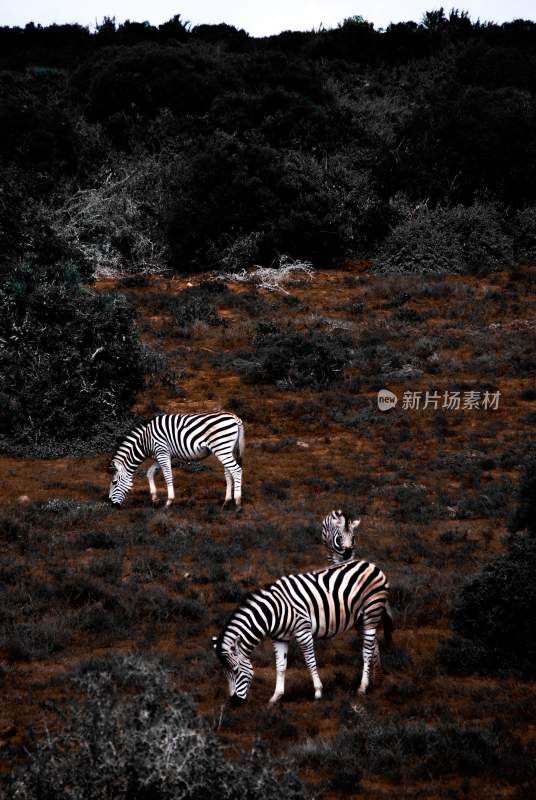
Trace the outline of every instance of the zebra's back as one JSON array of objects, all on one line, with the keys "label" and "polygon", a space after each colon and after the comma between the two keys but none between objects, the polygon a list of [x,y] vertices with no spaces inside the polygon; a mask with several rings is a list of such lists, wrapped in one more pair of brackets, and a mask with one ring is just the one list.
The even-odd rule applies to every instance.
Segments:
[{"label": "zebra's back", "polygon": [[273,594],[292,604],[296,615],[309,618],[314,638],[330,638],[351,628],[361,613],[366,609],[373,611],[376,605],[380,609],[386,603],[389,593],[389,585],[385,574],[375,565],[368,562],[354,560],[343,564],[312,572],[281,577],[272,587]]},{"label": "zebra's back", "polygon": [[190,414],[167,414],[156,416],[147,424],[155,446],[163,446],[167,447],[172,457],[187,461],[204,459],[211,452],[217,453],[218,449],[233,447],[237,440],[239,428],[242,424],[239,418],[229,412],[201,412]]}]

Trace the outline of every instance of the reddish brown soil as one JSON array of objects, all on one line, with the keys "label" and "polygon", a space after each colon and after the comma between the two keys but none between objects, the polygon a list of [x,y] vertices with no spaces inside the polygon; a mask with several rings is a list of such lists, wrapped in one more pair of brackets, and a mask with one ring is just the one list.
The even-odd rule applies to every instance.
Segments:
[{"label": "reddish brown soil", "polygon": [[[457,721],[486,723],[495,716],[491,704],[478,702],[484,691],[496,692],[506,702],[534,704],[535,686],[514,679],[449,677],[434,664],[437,643],[448,635],[448,603],[463,577],[502,549],[507,517],[513,506],[459,518],[459,501],[484,494],[499,479],[517,480],[519,459],[502,458],[512,447],[521,450],[534,425],[526,417],[536,409],[526,390],[535,388],[533,379],[503,359],[514,339],[530,348],[536,328],[535,303],[525,284],[504,273],[478,278],[451,277],[426,284],[454,287],[451,295],[422,297],[423,280],[370,276],[364,263],[343,270],[316,274],[314,279],[288,288],[300,304],[289,305],[282,294],[259,292],[272,307],[271,318],[307,329],[319,316],[336,324],[345,323],[357,338],[367,330],[384,331],[394,345],[409,356],[418,337],[437,337],[437,369],[410,380],[384,380],[385,385],[401,397],[404,391],[477,389],[493,384],[501,391],[499,410],[446,412],[395,410],[394,430],[407,426],[407,438],[392,437],[391,430],[374,424],[350,427],[334,420],[330,405],[334,396],[342,419],[347,396],[363,396],[375,402],[377,386],[366,376],[360,390],[283,391],[272,385],[255,386],[243,382],[235,371],[210,364],[211,355],[250,349],[257,320],[237,308],[221,308],[228,326],[212,328],[199,323],[188,338],[175,334],[168,318],[155,311],[153,299],[158,292],[177,293],[197,279],[152,279],[149,286],[124,290],[137,308],[143,338],[152,347],[166,352],[185,393],[183,398],[157,381],[140,395],[135,409],[144,415],[230,407],[237,398],[254,412],[252,420],[243,411],[247,440],[244,511],[240,518],[219,510],[225,483],[218,463],[204,462],[212,469],[194,474],[176,470],[177,505],[152,512],[145,478],[139,477],[124,507],[50,533],[50,546],[22,554],[14,542],[0,542],[0,555],[45,577],[53,566],[89,564],[103,552],[69,549],[84,530],[124,530],[142,517],[150,529],[152,516],[202,527],[202,536],[219,543],[232,542],[235,526],[250,524],[249,546],[223,564],[232,579],[249,589],[280,574],[323,565],[325,558],[320,542],[320,521],[331,508],[350,505],[363,517],[358,552],[382,566],[393,579],[422,575],[444,605],[430,622],[418,623],[407,610],[397,615],[396,645],[412,659],[408,667],[390,673],[370,697],[357,701],[377,714],[402,714],[428,722],[448,711]],[[129,639],[98,641],[75,631],[66,649],[48,658],[12,663],[6,659],[0,722],[0,742],[18,761],[28,723],[39,730],[47,714],[42,701],[61,698],[69,688],[55,680],[89,657],[132,650],[168,654],[180,663],[190,657],[188,674],[177,679],[184,690],[195,689],[199,710],[218,726],[226,684],[216,664],[209,669],[201,656],[219,629],[211,613],[216,604],[228,614],[236,604],[213,599],[217,586],[204,578],[208,569],[193,552],[170,563],[170,574],[147,585],[159,585],[172,594],[174,582],[189,572],[188,584],[200,593],[209,611],[206,630],[181,640],[174,623],[157,624],[148,640],[146,624]],[[314,704],[308,675],[296,655],[288,672],[288,695],[275,716],[296,726],[294,735],[272,736],[262,717],[275,680],[271,652],[267,643],[254,656],[256,672],[247,708],[234,717],[225,709],[218,732],[246,748],[260,735],[277,755],[309,737],[332,737],[340,727],[340,709],[355,702],[361,662],[351,636],[318,645],[318,660],[326,696]],[[106,497],[109,480],[106,469],[111,452],[94,456],[45,460],[0,457],[0,483],[4,509],[14,515],[24,494],[32,504],[63,497],[95,503]],[[514,787],[481,775],[464,781],[458,776],[401,786],[364,774],[361,795],[372,798],[449,796],[510,797]],[[437,504],[442,492],[449,496],[427,522],[407,520],[392,487],[423,486],[426,499]],[[154,546],[132,544],[125,550],[122,581],[129,580],[135,560],[164,557]],[[485,457],[492,463],[470,481],[463,468],[449,467],[449,456]],[[286,531],[314,518],[319,523],[316,544],[287,541]],[[418,321],[394,320],[395,309],[385,307],[401,291],[417,295],[403,305],[420,313]],[[453,529],[464,531],[472,548],[455,559],[456,546],[442,543],[440,534]],[[282,547],[266,550],[257,538],[269,522],[281,531]],[[525,742],[534,735],[534,726],[524,718],[507,722]],[[314,784],[328,777],[321,764],[300,774]],[[497,367],[480,373],[478,356],[495,357]],[[347,482],[365,476],[372,482],[364,494]],[[280,500],[265,485],[286,481]],[[266,449],[287,437],[297,440],[276,452]],[[314,400],[310,415],[304,422],[299,407]],[[407,550],[417,538],[426,555]],[[101,281],[97,290],[115,288],[115,281]],[[361,314],[349,309],[358,300],[365,304]],[[416,688],[397,697],[399,684]],[[298,410],[285,410],[289,399],[298,403]],[[438,417],[444,416],[446,434],[439,429]],[[354,689],[340,688],[341,675]]]}]

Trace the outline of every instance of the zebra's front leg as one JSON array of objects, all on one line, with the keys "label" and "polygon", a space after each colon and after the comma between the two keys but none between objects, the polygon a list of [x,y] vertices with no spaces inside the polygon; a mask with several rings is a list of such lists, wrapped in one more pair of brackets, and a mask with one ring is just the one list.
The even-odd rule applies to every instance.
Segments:
[{"label": "zebra's front leg", "polygon": [[[376,649],[377,645],[376,640],[376,628],[366,628],[365,626],[363,633],[363,669],[361,681],[358,692],[365,695],[369,686],[370,680],[371,665],[373,665],[376,660]],[[378,660],[379,658],[379,650],[378,652]]]},{"label": "zebra's front leg", "polygon": [[270,699],[270,704],[276,703],[284,693],[285,685],[285,677],[287,662],[288,642],[278,641],[274,641],[272,642],[275,654],[276,666],[276,685],[274,693]]},{"label": "zebra's front leg", "polygon": [[314,648],[314,642],[311,630],[307,630],[296,634],[296,638],[302,653],[304,660],[309,671],[313,682],[315,693],[315,700],[321,699],[323,686],[318,673]]},{"label": "zebra's front leg", "polygon": [[164,452],[156,454],[157,461],[161,469],[166,483],[168,496],[166,503],[166,507],[168,507],[172,504],[175,497],[173,482],[173,476],[171,466],[171,458],[169,454]]},{"label": "zebra's front leg", "polygon": [[147,471],[147,477],[152,501],[156,504],[158,497],[157,492],[157,488],[155,482],[154,476],[160,467],[156,460],[149,468]]}]

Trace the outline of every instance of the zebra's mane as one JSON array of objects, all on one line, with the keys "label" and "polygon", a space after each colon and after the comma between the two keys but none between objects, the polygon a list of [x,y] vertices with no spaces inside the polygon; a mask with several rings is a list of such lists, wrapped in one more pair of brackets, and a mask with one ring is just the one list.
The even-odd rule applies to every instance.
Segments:
[{"label": "zebra's mane", "polygon": [[147,422],[143,422],[130,429],[128,433],[124,435],[122,435],[116,439],[115,457],[118,453],[122,446],[129,443],[133,437],[139,436],[146,428],[148,424]]},{"label": "zebra's mane", "polygon": [[247,593],[233,611],[228,617],[220,633],[214,643],[214,647],[216,654],[221,662],[223,659],[223,653],[222,646],[224,636],[231,622],[239,610],[245,607],[250,607],[253,602],[265,591],[269,591],[274,587],[275,583],[273,582],[268,584],[265,584]]}]

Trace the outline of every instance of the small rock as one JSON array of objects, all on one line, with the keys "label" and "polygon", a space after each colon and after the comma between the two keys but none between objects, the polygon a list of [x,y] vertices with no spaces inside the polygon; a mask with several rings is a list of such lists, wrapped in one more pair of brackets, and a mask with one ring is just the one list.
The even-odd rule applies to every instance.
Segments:
[{"label": "small rock", "polygon": [[298,447],[307,448],[309,448],[309,444],[306,442],[299,440],[296,443]]},{"label": "small rock", "polygon": [[18,503],[21,505],[26,505],[30,503],[30,497],[27,495],[22,495],[18,497]]}]

